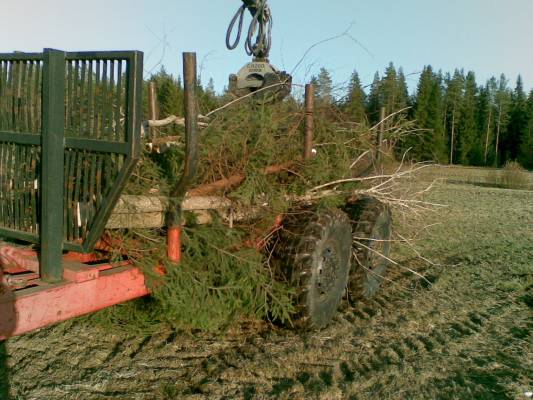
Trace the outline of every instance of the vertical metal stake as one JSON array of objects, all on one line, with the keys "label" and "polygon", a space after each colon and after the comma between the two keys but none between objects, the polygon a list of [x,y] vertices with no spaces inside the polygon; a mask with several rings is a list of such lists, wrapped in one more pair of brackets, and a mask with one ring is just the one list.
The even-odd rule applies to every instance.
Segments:
[{"label": "vertical metal stake", "polygon": [[307,84],[305,87],[305,127],[304,150],[303,155],[304,161],[312,157],[312,153],[314,132],[314,88],[313,84]]},{"label": "vertical metal stake", "polygon": [[61,281],[63,277],[62,254],[63,242],[63,212],[64,174],[63,167],[64,163],[65,85],[65,52],[45,48],[43,56],[42,133],[41,139],[42,165],[40,181],[41,199],[40,243],[41,250],[40,257],[40,271],[42,279],[49,282]]},{"label": "vertical metal stake", "polygon": [[198,119],[196,90],[197,86],[197,70],[196,53],[183,53],[184,75],[184,100],[185,122],[186,150],[185,164],[182,177],[176,186],[171,192],[171,197],[179,198],[184,196],[191,181],[195,177],[198,154],[198,137],[197,133],[198,127]]},{"label": "vertical metal stake", "polygon": [[167,217],[167,226],[168,230],[167,245],[167,254],[170,261],[179,262],[181,255],[180,251],[181,217],[181,203],[196,173],[198,156],[198,119],[196,89],[197,87],[197,62],[195,53],[183,53],[184,75],[184,98],[186,149],[185,163],[182,176],[180,180],[170,193],[169,211]]}]

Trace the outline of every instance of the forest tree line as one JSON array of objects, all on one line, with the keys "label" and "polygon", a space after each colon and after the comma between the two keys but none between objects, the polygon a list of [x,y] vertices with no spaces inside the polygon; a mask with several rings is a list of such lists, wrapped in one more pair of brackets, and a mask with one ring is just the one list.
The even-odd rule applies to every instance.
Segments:
[{"label": "forest tree line", "polygon": [[[364,87],[357,72],[353,72],[347,88],[339,94],[333,84],[330,73],[324,68],[310,80],[315,84],[317,103],[334,106],[346,118],[357,123],[372,126],[379,122],[382,108],[387,115],[400,111],[419,128],[416,134],[404,137],[399,143],[399,153],[409,149],[408,155],[412,160],[467,165],[500,167],[511,161],[517,161],[526,168],[533,169],[533,89],[527,94],[524,89],[522,78],[518,77],[513,88],[504,74],[497,78],[493,77],[483,84],[477,84],[474,71],[455,70],[453,74],[436,71],[430,66],[426,66],[420,74],[416,91],[409,95],[405,74],[391,63],[382,76],[377,72],[371,85]],[[160,115],[179,115],[183,102],[183,91],[180,78],[174,78],[163,70],[150,78],[157,82]],[[199,97],[202,110],[211,110],[229,99],[227,93],[217,95],[212,79],[205,85],[199,84]],[[287,100],[294,103],[294,98]]]}]

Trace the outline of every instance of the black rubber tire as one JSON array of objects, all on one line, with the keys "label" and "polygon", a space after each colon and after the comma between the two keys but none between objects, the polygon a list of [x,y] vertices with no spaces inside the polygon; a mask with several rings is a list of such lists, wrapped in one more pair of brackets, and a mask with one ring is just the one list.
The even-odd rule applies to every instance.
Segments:
[{"label": "black rubber tire", "polygon": [[352,220],[353,234],[353,250],[352,265],[348,287],[349,300],[366,299],[372,297],[378,290],[386,274],[389,263],[391,245],[392,219],[390,207],[373,198],[364,198],[346,207],[346,211]]},{"label": "black rubber tire", "polygon": [[298,218],[300,222],[295,222],[285,228],[291,235],[288,262],[286,268],[286,276],[293,287],[297,288],[297,299],[298,319],[294,322],[298,328],[318,330],[325,328],[331,321],[340,303],[345,292],[351,265],[351,223],[347,214],[337,209],[325,209],[317,212],[304,214]]}]

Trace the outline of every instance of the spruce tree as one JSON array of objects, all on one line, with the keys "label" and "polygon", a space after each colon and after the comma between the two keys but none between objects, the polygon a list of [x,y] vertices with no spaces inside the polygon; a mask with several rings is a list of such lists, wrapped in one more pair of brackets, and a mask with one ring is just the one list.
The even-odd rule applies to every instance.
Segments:
[{"label": "spruce tree", "polygon": [[347,95],[344,107],[346,113],[349,117],[351,119],[358,123],[362,123],[366,121],[366,114],[365,107],[366,95],[363,89],[358,73],[354,71],[351,77]]},{"label": "spruce tree", "polygon": [[200,86],[197,93],[199,110],[200,114],[204,114],[218,107],[219,103],[218,97],[215,91],[214,82],[212,78],[209,78],[208,85],[204,88]]},{"label": "spruce tree", "polygon": [[[406,107],[408,102],[408,93],[405,78],[402,69],[397,72],[392,62],[391,62],[385,71],[385,75],[382,80],[380,86],[380,90],[382,98],[382,104],[385,108],[386,115],[392,114]],[[391,123],[393,123],[395,119],[390,119]]]},{"label": "spruce tree", "polygon": [[502,150],[502,164],[510,160],[516,160],[519,154],[520,144],[522,141],[522,137],[526,132],[528,123],[527,112],[527,99],[523,88],[523,84],[521,76],[518,76],[515,88],[511,96],[511,107],[509,123],[505,134],[502,138],[502,142],[501,146]]},{"label": "spruce tree", "polygon": [[367,99],[367,113],[371,126],[379,122],[381,108],[384,104],[382,96],[381,81],[380,76],[378,72],[376,72],[371,87],[369,95]]},{"label": "spruce tree", "polygon": [[392,62],[391,62],[387,68],[383,79],[381,83],[381,91],[383,98],[383,105],[385,108],[386,115],[390,115],[396,111],[397,101],[399,96],[398,83],[398,78],[396,70]]},{"label": "spruce tree", "polygon": [[171,115],[183,115],[183,90],[180,78],[176,79],[171,75],[167,73],[163,66],[158,73],[152,76],[150,80],[155,81],[157,88],[157,97],[160,113],[160,117],[164,118]]},{"label": "spruce tree", "polygon": [[476,122],[476,104],[477,86],[474,72],[469,71],[465,79],[464,94],[461,111],[461,116],[457,138],[459,161],[464,165],[469,165],[476,158],[480,145],[479,136],[477,135]]},{"label": "spruce tree", "polygon": [[527,102],[527,115],[528,123],[520,144],[519,161],[524,167],[530,170],[533,170],[533,90],[531,90]]},{"label": "spruce tree", "polygon": [[409,106],[410,101],[409,100],[409,95],[408,88],[405,75],[401,66],[398,71],[398,79],[397,83],[398,89],[398,96],[396,102],[395,108],[398,110],[403,109]]},{"label": "spruce tree", "polygon": [[414,116],[417,122],[417,126],[422,129],[418,136],[413,136],[407,141],[411,143],[413,157],[420,161],[431,160],[439,162],[445,162],[447,158],[445,144],[443,139],[442,124],[442,98],[441,83],[438,76],[434,74],[431,66],[426,66],[421,74],[417,90],[414,111]]},{"label": "spruce tree", "polygon": [[315,93],[318,100],[324,103],[328,104],[332,104],[334,100],[333,95],[333,85],[331,76],[328,70],[324,68],[321,68],[317,77],[311,80],[315,86]]},{"label": "spruce tree", "polygon": [[216,96],[214,82],[213,78],[210,78],[207,86],[205,90],[205,92],[211,96],[215,97]]}]

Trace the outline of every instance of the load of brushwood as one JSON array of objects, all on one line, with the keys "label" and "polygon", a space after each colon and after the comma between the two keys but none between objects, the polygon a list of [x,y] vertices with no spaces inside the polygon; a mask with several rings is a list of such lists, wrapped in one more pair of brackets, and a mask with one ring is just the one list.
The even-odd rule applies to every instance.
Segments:
[{"label": "load of brushwood", "polygon": [[[363,190],[366,181],[351,180],[371,168],[377,128],[348,121],[332,106],[318,103],[315,110],[313,158],[302,161],[305,112],[301,103],[291,99],[279,104],[259,106],[250,102],[233,105],[211,116],[199,133],[200,139],[198,170],[189,194],[209,194],[231,202],[231,209],[207,211],[209,224],[203,223],[196,213],[184,213],[185,224],[182,235],[183,252],[181,262],[177,265],[167,262],[164,229],[126,229],[109,232],[122,246],[113,245],[117,254],[128,254],[144,271],[153,294],[150,298],[140,300],[105,311],[98,316],[116,326],[126,325],[130,329],[154,330],[164,326],[191,331],[218,331],[238,322],[256,320],[290,323],[295,312],[294,301],[296,290],[285,281],[276,268],[276,260],[281,252],[274,250],[280,237],[280,227],[272,229],[279,215],[297,216],[298,212],[314,212],[322,207],[341,206],[355,190]],[[148,145],[126,189],[127,194],[166,197],[179,178],[184,164],[185,150],[182,127],[174,125],[149,135],[147,141],[154,142],[155,135],[160,142],[170,135],[175,143],[163,152],[155,153]],[[389,143],[400,131],[408,129],[401,121],[388,134]],[[216,182],[216,191],[210,185]]]}]

